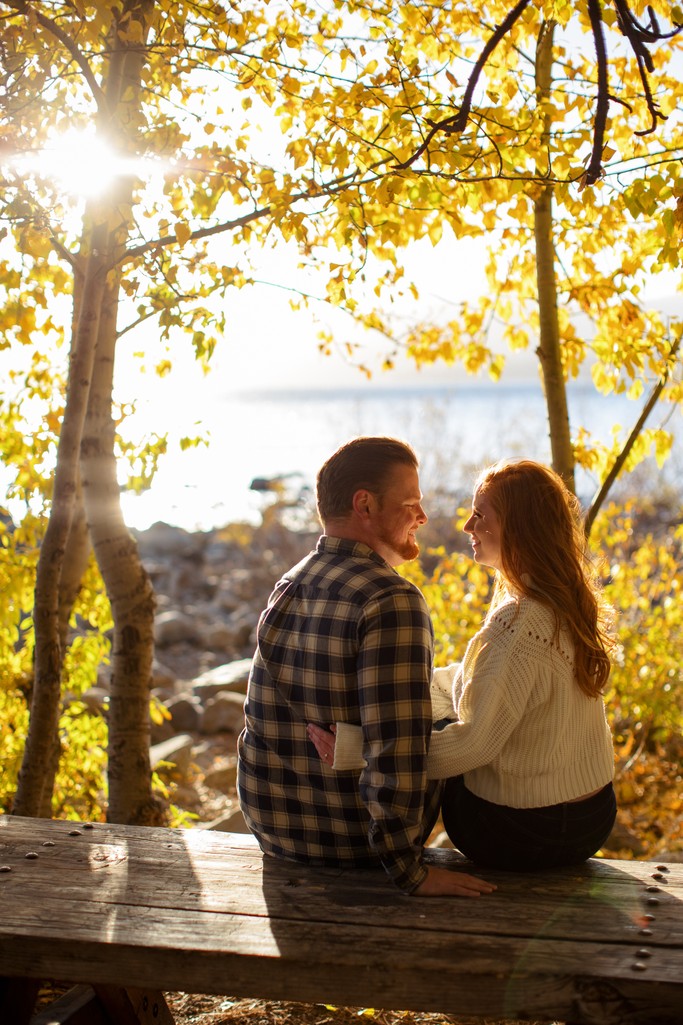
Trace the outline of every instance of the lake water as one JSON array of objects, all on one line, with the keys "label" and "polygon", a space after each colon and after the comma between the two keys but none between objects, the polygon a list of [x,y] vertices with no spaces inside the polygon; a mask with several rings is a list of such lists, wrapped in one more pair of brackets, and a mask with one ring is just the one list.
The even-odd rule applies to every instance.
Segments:
[{"label": "lake water", "polygon": [[[249,488],[253,480],[291,474],[291,485],[314,485],[317,469],[340,444],[360,434],[387,434],[405,439],[416,449],[421,465],[421,482],[425,496],[436,489],[468,492],[477,469],[499,458],[525,456],[545,461],[550,459],[544,401],[538,385],[384,390],[370,387],[343,391],[267,393],[222,397],[211,401],[203,411],[203,425],[211,434],[210,448],[201,447],[166,457],[151,490],[140,497],[123,495],[124,515],[129,526],[143,529],[159,519],[192,530],[204,530],[238,521],[258,522],[266,500],[263,494]],[[621,396],[598,396],[591,388],[574,387],[569,396],[572,430],[582,425],[603,442],[610,441],[613,424],[621,425],[623,438],[637,418],[640,407]],[[594,493],[596,482],[581,474],[577,480],[578,491],[587,498]],[[669,424],[681,438],[681,411]],[[649,425],[659,423],[657,412]]]}]

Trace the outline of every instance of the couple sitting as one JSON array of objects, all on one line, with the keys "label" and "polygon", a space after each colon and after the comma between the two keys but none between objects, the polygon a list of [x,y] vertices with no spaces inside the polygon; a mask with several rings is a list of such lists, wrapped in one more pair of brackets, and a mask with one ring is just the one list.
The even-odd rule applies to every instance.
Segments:
[{"label": "couple sitting", "polygon": [[238,793],[246,822],[267,854],[308,864],[347,867],[382,865],[397,886],[410,894],[478,896],[496,887],[468,873],[423,864],[423,846],[439,815],[454,846],[479,866],[525,871],[578,863],[592,856],[606,840],[615,820],[612,741],[601,694],[610,670],[597,590],[588,568],[576,501],[554,472],[530,460],[497,464],[479,476],[465,530],[471,537],[474,560],[497,571],[491,609],[460,663],[432,670],[434,631],[423,595],[392,568],[419,555],[416,532],[426,521],[415,454],[409,446],[391,438],[358,438],[341,447],[321,468],[317,482],[318,511],[324,530],[316,549],[278,582],[262,615],[245,706],[245,727],[238,741]]}]

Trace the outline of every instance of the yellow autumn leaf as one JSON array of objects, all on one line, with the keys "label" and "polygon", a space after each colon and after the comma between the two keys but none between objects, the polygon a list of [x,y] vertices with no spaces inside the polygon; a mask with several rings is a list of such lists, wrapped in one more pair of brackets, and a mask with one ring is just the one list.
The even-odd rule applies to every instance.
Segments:
[{"label": "yellow autumn leaf", "polygon": [[433,245],[436,245],[441,240],[443,232],[443,221],[440,219],[435,219],[430,224],[428,230],[428,235]]},{"label": "yellow autumn leaf", "polygon": [[182,246],[191,238],[191,230],[186,221],[177,221],[174,226],[174,232],[177,240]]},{"label": "yellow autumn leaf", "polygon": [[120,28],[118,34],[120,39],[125,42],[139,44],[143,42],[143,27],[141,23],[131,19],[127,24]]}]

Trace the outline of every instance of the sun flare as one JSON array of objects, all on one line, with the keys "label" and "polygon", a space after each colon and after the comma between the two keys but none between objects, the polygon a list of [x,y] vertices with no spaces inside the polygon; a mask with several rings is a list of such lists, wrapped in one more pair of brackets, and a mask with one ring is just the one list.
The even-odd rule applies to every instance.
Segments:
[{"label": "sun flare", "polygon": [[50,146],[42,150],[38,157],[36,171],[43,177],[50,177],[69,193],[87,198],[103,193],[112,182],[116,174],[116,162],[115,154],[103,141],[88,133],[75,131],[69,131],[54,139]]},{"label": "sun flare", "polygon": [[135,161],[118,156],[107,143],[90,132],[70,130],[55,137],[41,149],[21,158],[20,162],[24,170],[43,180],[50,180],[70,195],[88,198],[103,194],[119,175],[140,173]]}]

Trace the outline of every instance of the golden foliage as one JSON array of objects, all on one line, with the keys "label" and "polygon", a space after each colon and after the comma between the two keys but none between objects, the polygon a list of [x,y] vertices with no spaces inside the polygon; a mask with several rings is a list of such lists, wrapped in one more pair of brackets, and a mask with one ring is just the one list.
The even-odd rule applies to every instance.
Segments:
[{"label": "golden foliage", "polygon": [[[632,316],[644,276],[681,264],[681,125],[675,109],[676,65],[683,49],[680,36],[658,42],[652,85],[656,104],[668,117],[653,136],[637,136],[649,115],[636,61],[618,49],[609,8],[604,13],[611,59],[609,141],[603,152],[604,175],[596,189],[578,189],[591,141],[596,76],[592,49],[571,42],[590,28],[584,7],[568,3],[532,4],[491,54],[463,132],[439,134],[423,149],[431,125],[457,114],[474,59],[510,9],[506,0],[418,5],[389,2],[268,5],[255,0],[237,5],[203,1],[188,7],[158,2],[141,77],[145,90],[135,153],[124,153],[140,178],[135,197],[137,238],[130,238],[121,287],[131,300],[128,325],[154,319],[163,341],[201,330],[194,347],[205,357],[228,328],[224,310],[214,301],[205,325],[190,324],[187,307],[252,281],[250,249],[275,239],[292,241],[317,275],[317,297],[382,332],[418,362],[441,359],[500,376],[505,358],[489,335],[499,322],[511,348],[526,346],[536,318],[533,255],[533,202],[543,184],[554,186],[560,298],[594,321],[596,341],[573,337],[569,319],[563,328],[566,374],[574,377],[591,350],[597,358],[599,388],[629,387],[642,369],[642,360],[630,357],[634,341],[654,350],[653,374],[660,368],[666,331]],[[71,35],[93,77],[72,75],[73,55],[30,10],[8,13],[3,26],[10,122],[7,188],[3,211],[11,230],[6,241],[24,260],[5,260],[6,309],[14,338],[35,345],[37,332],[65,331],[48,298],[71,288],[61,255],[74,252],[79,199],[40,172],[22,176],[11,163],[25,145],[38,150],[67,128],[97,123],[98,83],[106,66],[112,13],[59,2],[51,6],[51,20]],[[388,313],[386,299],[412,301],[414,284],[383,275],[387,264],[400,268],[403,250],[421,238],[436,244],[452,235],[491,238],[487,271],[493,299],[472,297],[450,325],[405,325],[405,312]],[[555,72],[549,100],[537,96],[533,57],[543,18],[556,21]],[[264,157],[258,139],[260,125],[283,134]],[[118,25],[119,37],[133,40],[141,27],[130,19]],[[369,304],[367,283],[371,276],[380,304]]]},{"label": "golden foliage", "polygon": [[[277,240],[291,243],[316,278],[317,297],[407,351],[418,364],[440,360],[501,378],[506,355],[494,338],[499,326],[505,350],[532,345],[538,329],[532,207],[544,187],[553,186],[559,305],[588,319],[583,336],[566,312],[560,318],[563,373],[574,378],[590,356],[596,389],[638,396],[647,380],[662,377],[681,318],[664,319],[643,308],[639,294],[646,276],[681,267],[683,130],[675,108],[681,36],[657,47],[656,100],[669,118],[652,137],[634,134],[647,126],[647,110],[637,66],[629,56],[614,59],[604,176],[595,189],[579,189],[593,124],[595,70],[592,52],[558,35],[550,96],[538,99],[533,56],[543,18],[587,32],[586,9],[558,0],[532,4],[493,53],[463,132],[442,135],[424,147],[431,123],[453,116],[482,43],[510,9],[506,0],[419,4],[376,2],[265,4],[260,0],[155,4],[140,72],[141,108],[123,98],[116,117],[134,119],[133,125],[108,117],[101,89],[112,53],[112,36],[143,45],[141,25],[115,5],[53,2],[45,15],[33,4],[6,10],[1,43],[5,93],[0,246],[0,349],[10,351],[14,364],[0,404],[0,452],[10,475],[9,498],[21,508],[14,531],[0,526],[0,687],[11,721],[22,722],[21,693],[30,678],[32,585],[44,514],[50,505],[56,441],[63,415],[65,359],[59,348],[70,331],[81,253],[82,199],[40,164],[25,167],[25,154],[45,151],[69,129],[89,129],[108,146],[120,179],[134,180],[129,234],[116,249],[121,294],[119,336],[152,324],[166,351],[153,361],[160,376],[169,371],[178,339],[186,338],[204,368],[229,330],[226,297],[256,280],[253,253]],[[676,717],[671,694],[680,681],[664,647],[675,638],[677,594],[668,575],[656,597],[659,618],[645,611],[663,549],[621,568],[609,583],[616,605],[643,617],[622,627],[623,666],[614,669],[614,699],[652,729],[670,730]],[[405,248],[423,239],[436,246],[448,236],[486,238],[488,295],[469,299],[446,324],[407,322],[419,294],[400,263]],[[427,586],[439,626],[441,654],[450,658],[461,648],[484,600],[486,580],[475,571],[460,591],[461,561],[451,555]],[[93,679],[109,611],[94,574],[75,613],[80,619],[67,663],[65,684],[81,695]],[[132,489],[146,487],[167,444],[163,434],[134,450],[122,439]],[[586,430],[575,447],[581,464],[605,471],[612,453],[595,445]],[[659,430],[642,436],[628,467],[652,450],[663,461],[670,439]],[[94,738],[83,714],[62,723],[65,738]],[[267,154],[258,141],[258,123],[282,130]],[[13,766],[19,724],[2,753]],[[681,383],[673,381],[665,397],[679,402]],[[670,13],[664,0],[653,5],[663,19]],[[97,802],[100,784],[93,781],[89,799]],[[332,348],[324,330],[320,349]]]}]

